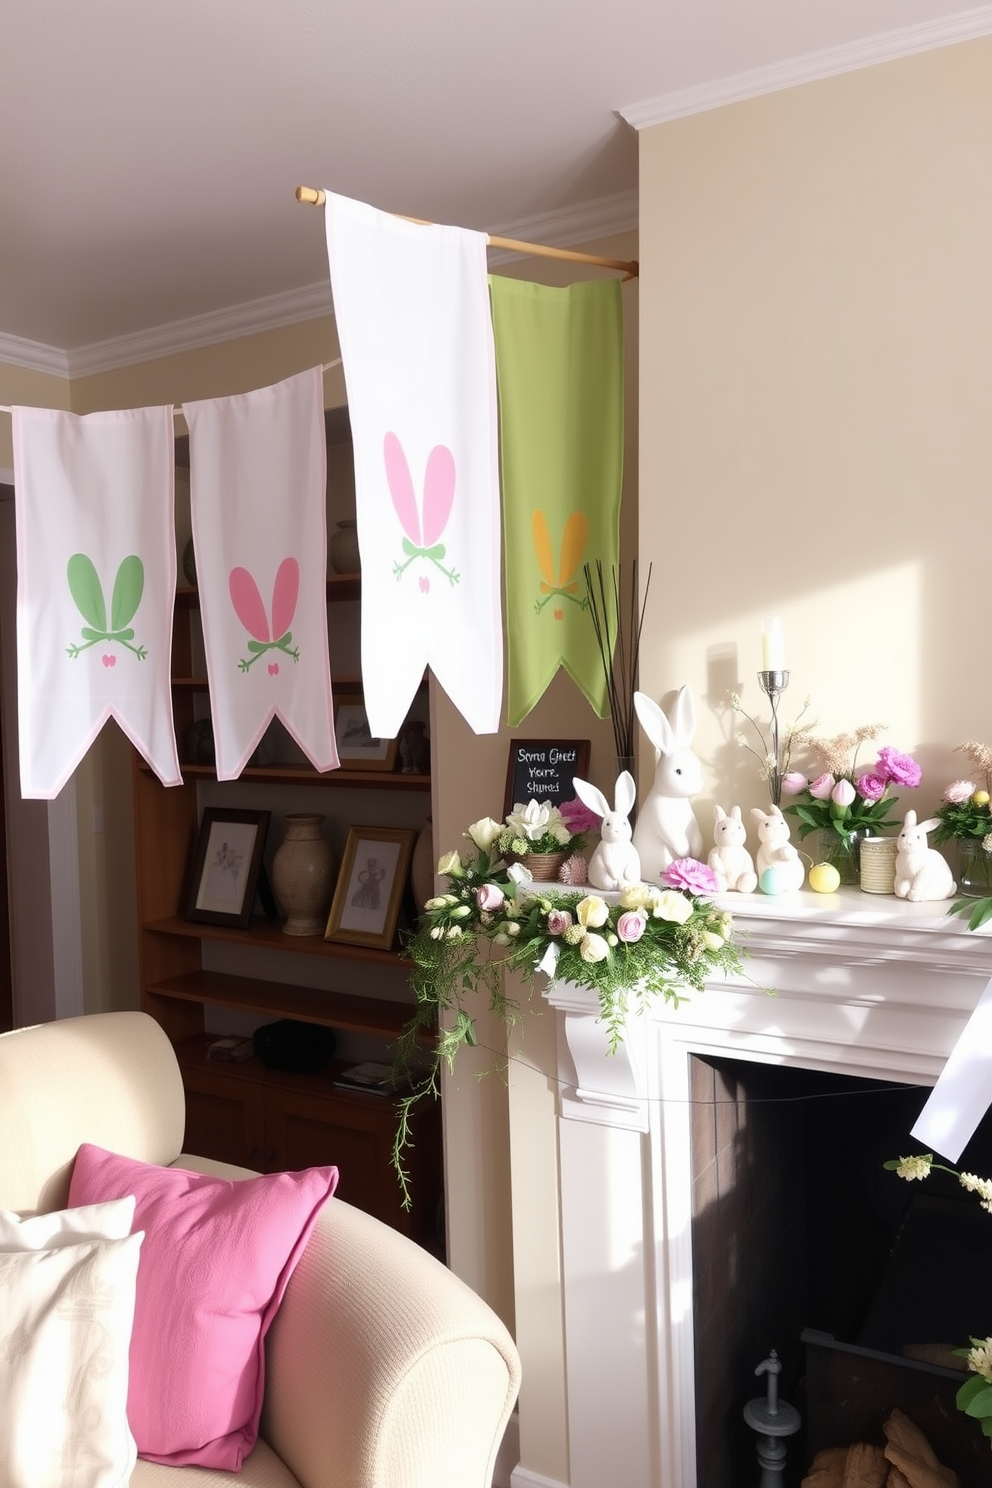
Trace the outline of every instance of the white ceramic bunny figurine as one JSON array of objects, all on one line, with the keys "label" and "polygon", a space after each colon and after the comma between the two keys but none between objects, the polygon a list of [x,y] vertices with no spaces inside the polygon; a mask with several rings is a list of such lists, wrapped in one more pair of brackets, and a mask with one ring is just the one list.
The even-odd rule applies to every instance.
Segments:
[{"label": "white ceramic bunny figurine", "polygon": [[915,810],[907,810],[897,842],[894,890],[896,896],[915,902],[942,900],[952,896],[957,888],[950,868],[942,855],[927,844],[927,833],[939,825],[939,818],[931,818],[918,823]]},{"label": "white ceramic bunny figurine", "polygon": [[685,857],[700,858],[703,850],[703,839],[689,799],[702,789],[702,774],[700,761],[690,748],[696,725],[694,702],[689,687],[683,686],[679,691],[668,715],[646,694],[635,691],[634,702],[639,722],[658,753],[654,781],[639,811],[632,840],[639,853],[643,879],[657,885],[662,872],[673,860]]},{"label": "white ceramic bunny figurine", "polygon": [[805,876],[805,866],[796,848],[791,842],[790,828],[779,807],[774,804],[768,813],[757,807],[751,809],[752,818],[757,822],[759,842],[756,865],[759,882],[766,869],[773,868],[778,873],[781,891],[797,890],[802,887]]},{"label": "white ceramic bunny figurine", "polygon": [[715,805],[714,847],[709,853],[708,864],[715,874],[719,891],[750,893],[756,889],[758,881],[752,857],[746,846],[746,830],[742,820],[741,808],[735,804],[728,815],[720,805]]},{"label": "white ceramic bunny figurine", "polygon": [[586,807],[601,817],[601,840],[594,850],[588,864],[587,873],[589,885],[602,891],[617,892],[641,880],[640,858],[631,840],[633,832],[628,818],[636,796],[635,781],[629,771],[622,771],[616,782],[612,809],[601,791],[589,782],[575,777],[573,784],[576,794]]}]

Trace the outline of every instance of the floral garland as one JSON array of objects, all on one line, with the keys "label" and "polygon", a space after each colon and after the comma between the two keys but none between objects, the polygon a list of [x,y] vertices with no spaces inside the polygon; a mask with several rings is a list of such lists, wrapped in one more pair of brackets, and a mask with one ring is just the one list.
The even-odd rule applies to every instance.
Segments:
[{"label": "floral garland", "polygon": [[[676,861],[664,872],[665,886],[635,884],[616,897],[534,882],[523,864],[505,864],[500,853],[501,825],[487,818],[472,825],[465,834],[479,851],[466,863],[457,851],[442,856],[437,872],[448,880],[448,890],[428,901],[415,930],[405,939],[404,952],[413,964],[410,979],[417,1006],[398,1043],[397,1068],[410,1090],[398,1103],[399,1120],[392,1158],[407,1208],[411,1198],[403,1154],[411,1141],[410,1114],[415,1105],[426,1096],[438,1097],[442,1062],[451,1072],[460,1048],[477,1045],[472,1001],[482,993],[488,1007],[509,1029],[520,1017],[520,1005],[503,991],[504,971],[520,972],[529,985],[538,971],[552,979],[574,982],[596,993],[611,1053],[621,1044],[627,1016],[648,1006],[657,996],[677,1007],[686,989],[702,990],[713,974],[740,972],[740,954],[731,941],[732,919],[704,896],[716,892],[716,879],[708,867],[689,858]],[[425,1042],[430,1050],[426,1066],[422,1063]]]}]

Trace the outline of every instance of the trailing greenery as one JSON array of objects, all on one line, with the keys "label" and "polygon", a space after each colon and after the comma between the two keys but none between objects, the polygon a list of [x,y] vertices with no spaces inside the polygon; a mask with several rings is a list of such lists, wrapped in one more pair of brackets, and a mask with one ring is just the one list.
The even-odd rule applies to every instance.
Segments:
[{"label": "trailing greenery", "polygon": [[447,891],[428,901],[415,930],[407,938],[403,949],[414,965],[410,977],[416,1010],[398,1041],[397,1069],[409,1091],[400,1099],[393,1162],[407,1208],[411,1200],[405,1153],[411,1142],[411,1113],[422,1099],[439,1096],[441,1066],[452,1072],[460,1049],[476,1046],[476,1014],[485,1006],[509,1029],[520,1016],[519,1003],[503,992],[504,973],[517,971],[529,985],[537,974],[578,984],[596,994],[611,1053],[621,1044],[627,1014],[642,1010],[659,997],[676,1007],[687,989],[700,990],[715,973],[740,971],[740,955],[730,939],[732,918],[695,890],[716,888],[709,869],[689,859],[671,866],[671,887],[635,884],[611,902],[595,892],[533,882],[520,866],[507,866],[499,854],[499,823],[482,821],[469,830],[479,855],[465,863],[457,852],[444,855],[438,869],[448,880]]}]

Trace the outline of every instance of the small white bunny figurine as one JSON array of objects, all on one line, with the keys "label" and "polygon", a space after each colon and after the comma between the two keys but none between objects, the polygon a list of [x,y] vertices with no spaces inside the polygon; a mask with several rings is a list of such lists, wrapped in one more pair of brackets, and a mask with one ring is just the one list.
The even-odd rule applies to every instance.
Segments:
[{"label": "small white bunny figurine", "polygon": [[629,815],[635,801],[636,787],[632,775],[624,770],[616,780],[613,809],[600,790],[589,782],[575,777],[573,784],[576,794],[586,807],[601,817],[601,840],[594,850],[588,864],[587,875],[589,885],[602,891],[616,892],[641,881],[641,867],[638,853],[633,844]]},{"label": "small white bunny figurine", "polygon": [[756,866],[759,881],[766,869],[774,868],[779,876],[782,889],[786,891],[801,889],[805,876],[805,866],[796,848],[791,842],[790,828],[779,807],[774,804],[768,813],[758,807],[751,809],[752,818],[757,822],[759,842]]},{"label": "small white bunny figurine", "polygon": [[714,846],[708,857],[708,865],[714,872],[719,890],[752,893],[756,888],[758,882],[753,860],[746,846],[746,830],[742,820],[741,808],[736,805],[732,807],[729,816],[720,805],[715,804]]},{"label": "small white bunny figurine", "polygon": [[938,851],[927,844],[927,833],[939,825],[939,818],[931,818],[918,823],[915,810],[907,810],[897,842],[894,890],[896,896],[915,902],[941,900],[952,897],[957,887],[947,862]]},{"label": "small white bunny figurine", "polygon": [[701,858],[704,842],[689,799],[703,788],[700,761],[690,748],[696,725],[694,702],[689,687],[683,686],[679,691],[668,716],[646,693],[634,692],[635,709],[642,727],[658,753],[654,782],[639,811],[632,841],[639,854],[643,879],[657,885],[662,872],[673,860],[685,857]]}]

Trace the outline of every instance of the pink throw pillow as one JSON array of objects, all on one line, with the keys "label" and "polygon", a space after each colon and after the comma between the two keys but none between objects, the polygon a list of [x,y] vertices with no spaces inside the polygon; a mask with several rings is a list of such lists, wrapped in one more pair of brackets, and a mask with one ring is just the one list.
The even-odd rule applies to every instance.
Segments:
[{"label": "pink throw pillow", "polygon": [[136,1202],[133,1230],[146,1232],[138,1270],[134,1326],[131,1343],[128,1419],[140,1457],[166,1465],[197,1465],[237,1472],[256,1441],[264,1391],[264,1338],[322,1205],[335,1191],[339,1170],[326,1167],[233,1181],[174,1168],[155,1167],[84,1143],[76,1156],[69,1194],[70,1206],[87,1205],[134,1194]]}]

